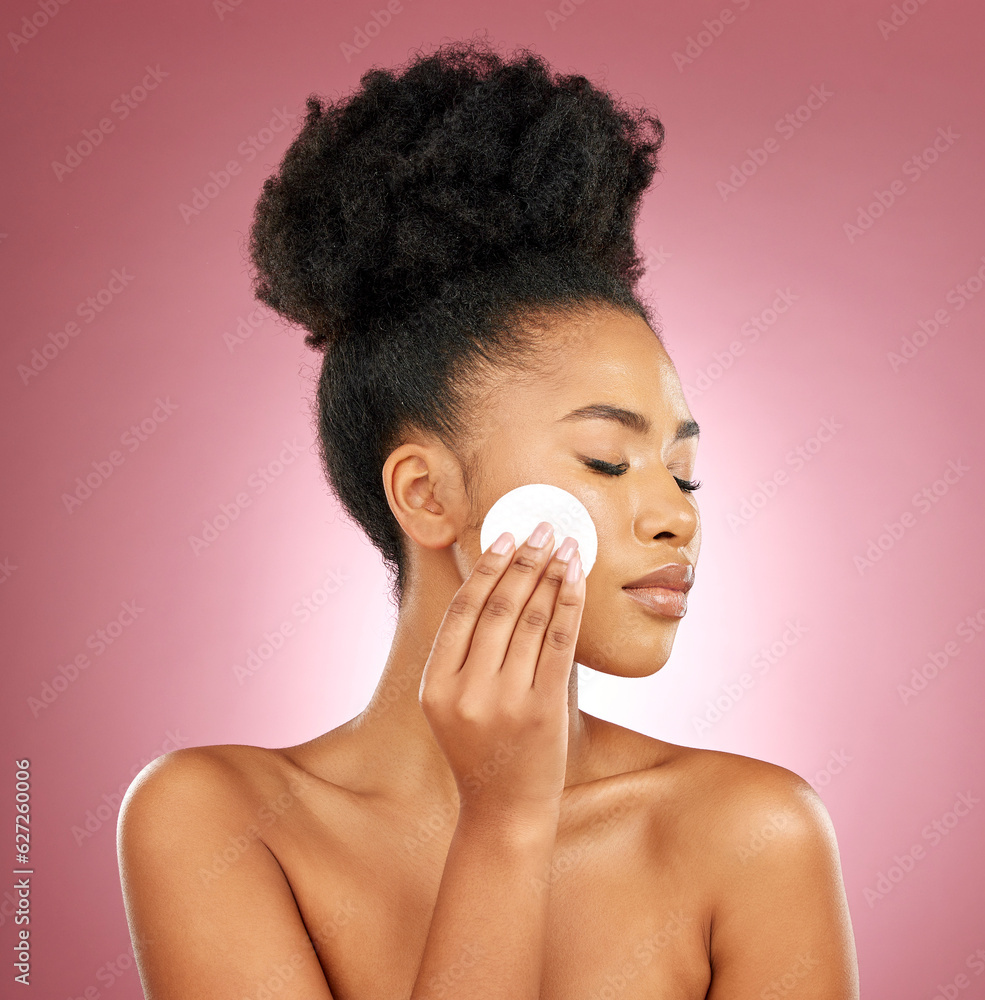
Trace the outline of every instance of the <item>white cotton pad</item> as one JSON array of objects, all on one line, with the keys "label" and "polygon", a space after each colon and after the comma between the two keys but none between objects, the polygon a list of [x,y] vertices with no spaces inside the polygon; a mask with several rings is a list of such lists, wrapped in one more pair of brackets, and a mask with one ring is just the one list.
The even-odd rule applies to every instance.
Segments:
[{"label": "white cotton pad", "polygon": [[587,509],[575,496],[562,488],[546,484],[526,484],[510,491],[498,499],[488,511],[480,530],[480,545],[483,552],[505,531],[511,532],[518,546],[524,542],[540,521],[549,521],[554,529],[553,552],[559,547],[565,536],[576,538],[585,576],[589,573],[596,559],[598,544],[596,529]]}]

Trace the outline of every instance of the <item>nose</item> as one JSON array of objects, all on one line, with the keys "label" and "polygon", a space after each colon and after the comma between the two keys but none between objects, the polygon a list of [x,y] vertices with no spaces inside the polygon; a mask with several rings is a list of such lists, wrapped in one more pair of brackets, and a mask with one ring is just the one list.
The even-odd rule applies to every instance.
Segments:
[{"label": "nose", "polygon": [[672,473],[664,467],[640,484],[640,491],[634,499],[633,533],[644,544],[656,539],[667,541],[680,548],[687,546],[694,538],[699,528],[699,513],[694,499],[680,488]]}]

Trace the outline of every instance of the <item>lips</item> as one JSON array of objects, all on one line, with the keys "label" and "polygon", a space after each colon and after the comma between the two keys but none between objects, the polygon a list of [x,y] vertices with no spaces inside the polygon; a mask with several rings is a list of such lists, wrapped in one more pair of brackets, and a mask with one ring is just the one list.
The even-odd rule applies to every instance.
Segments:
[{"label": "lips", "polygon": [[649,588],[653,587],[676,590],[686,593],[692,588],[694,576],[694,566],[689,563],[669,563],[659,567],[642,577],[623,586],[624,589]]},{"label": "lips", "polygon": [[687,609],[687,594],[693,585],[694,575],[694,566],[688,563],[669,563],[626,585],[622,588],[632,599],[658,614],[679,618],[683,617]]}]

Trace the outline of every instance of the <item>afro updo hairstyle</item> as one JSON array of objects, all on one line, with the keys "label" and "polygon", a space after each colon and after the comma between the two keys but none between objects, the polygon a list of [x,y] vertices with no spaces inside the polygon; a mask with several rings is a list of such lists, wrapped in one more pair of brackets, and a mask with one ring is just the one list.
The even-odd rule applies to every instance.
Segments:
[{"label": "afro updo hairstyle", "polygon": [[317,390],[317,417],[321,456],[333,494],[381,552],[401,604],[407,577],[401,529],[388,504],[380,475],[387,457],[410,427],[435,436],[461,461],[467,490],[475,469],[465,447],[476,388],[490,368],[517,377],[536,368],[536,317],[577,316],[603,305],[628,310],[652,325],[648,308],[634,293],[643,268],[633,231],[641,197],[656,170],[665,127],[645,109],[627,110],[581,75],[557,75],[531,50],[521,49],[507,60],[477,40],[446,43],[429,56],[419,53],[400,73],[375,67],[362,74],[358,91],[333,103],[309,95],[305,121],[256,203],[249,239],[255,297],[308,331],[304,343],[324,354]]}]

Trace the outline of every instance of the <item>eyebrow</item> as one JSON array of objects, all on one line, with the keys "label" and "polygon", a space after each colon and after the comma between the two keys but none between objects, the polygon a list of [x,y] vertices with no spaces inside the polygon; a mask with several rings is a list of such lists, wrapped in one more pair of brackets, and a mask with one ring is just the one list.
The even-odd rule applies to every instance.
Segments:
[{"label": "eyebrow", "polygon": [[[638,412],[603,403],[597,403],[580,407],[560,418],[558,422],[583,419],[603,419],[616,422],[639,434],[646,435],[651,431],[652,426],[648,418]],[[685,439],[699,435],[700,431],[697,422],[692,419],[680,421],[673,441]]]}]

